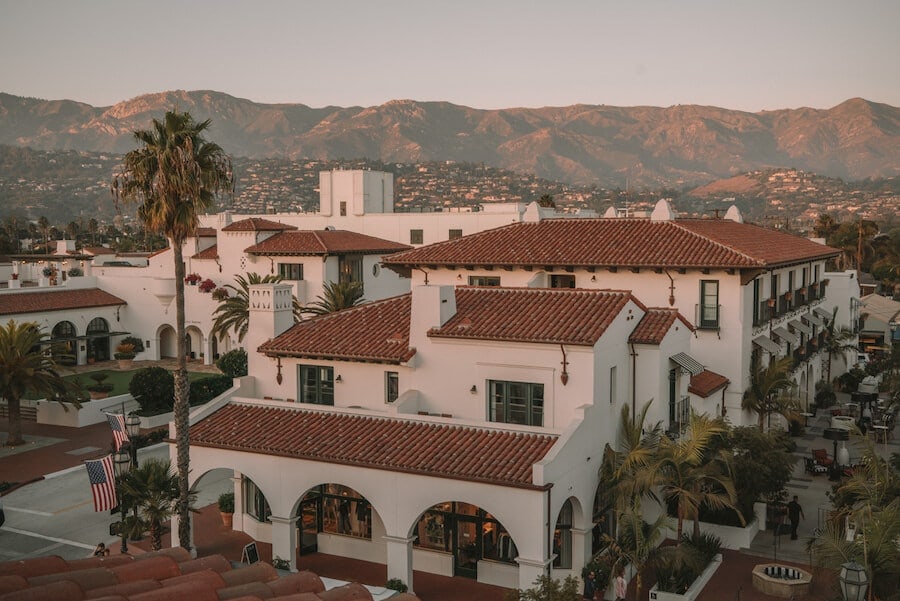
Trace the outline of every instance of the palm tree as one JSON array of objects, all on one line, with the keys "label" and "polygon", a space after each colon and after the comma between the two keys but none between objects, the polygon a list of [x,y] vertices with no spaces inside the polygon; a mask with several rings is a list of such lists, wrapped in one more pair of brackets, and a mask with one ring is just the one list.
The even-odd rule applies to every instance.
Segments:
[{"label": "palm tree", "polygon": [[603,536],[616,558],[614,570],[623,569],[630,564],[635,570],[635,584],[636,592],[635,599],[641,599],[642,587],[642,573],[645,567],[652,566],[662,557],[663,553],[659,546],[664,538],[668,525],[668,518],[665,512],[659,515],[654,522],[650,523],[644,521],[642,512],[639,504],[635,504],[620,515],[617,533],[615,537]]},{"label": "palm tree", "polygon": [[249,324],[249,286],[259,284],[276,283],[282,280],[282,276],[268,274],[262,277],[257,273],[248,273],[246,278],[240,275],[235,276],[236,285],[226,284],[224,287],[233,291],[234,295],[220,301],[219,305],[213,313],[214,321],[211,333],[220,338],[225,337],[232,329],[238,336],[238,342],[242,341],[246,335]]},{"label": "palm tree", "polygon": [[140,130],[133,133],[140,147],[125,154],[122,173],[114,175],[112,189],[116,201],[139,203],[138,215],[148,230],[168,237],[172,246],[175,275],[176,333],[178,366],[175,372],[174,415],[179,485],[178,515],[179,519],[178,537],[181,547],[190,548],[189,495],[189,457],[188,384],[186,362],[183,246],[187,239],[195,235],[199,224],[198,215],[211,207],[217,195],[233,189],[232,163],[220,146],[204,140],[203,133],[210,125],[209,120],[198,123],[186,112],[168,111],[162,121],[154,119],[150,130]]},{"label": "palm tree", "polygon": [[852,331],[845,327],[838,328],[836,324],[836,320],[838,309],[839,308],[835,307],[831,318],[826,322],[824,330],[824,346],[823,350],[827,361],[826,365],[827,381],[831,384],[832,362],[835,357],[844,357],[846,360],[846,351],[857,350],[856,338]]},{"label": "palm tree", "polygon": [[323,315],[352,307],[364,302],[362,282],[325,282],[323,295],[317,297],[317,301],[308,305],[303,309],[303,313],[313,315]]},{"label": "palm tree", "polygon": [[48,399],[62,403],[67,402],[79,407],[77,395],[80,387],[76,383],[65,380],[59,371],[53,353],[45,353],[40,344],[50,335],[40,331],[37,324],[32,322],[16,322],[11,320],[4,326],[0,326],[0,397],[5,399],[8,407],[9,433],[7,444],[11,446],[24,444],[21,426],[20,403],[23,396],[28,393],[43,395]]},{"label": "palm tree", "polygon": [[179,496],[179,487],[178,476],[172,472],[170,461],[150,458],[123,476],[120,482],[123,503],[128,507],[138,509],[138,516],[129,518],[125,527],[133,533],[150,532],[151,550],[160,550],[162,546],[162,524],[172,516],[175,510]]},{"label": "palm tree", "polygon": [[651,402],[647,402],[642,408],[635,419],[631,419],[629,406],[624,404],[621,410],[618,438],[618,448],[614,451],[607,443],[601,468],[601,479],[605,484],[605,489],[619,512],[625,511],[635,503],[639,503],[644,494],[652,494],[653,472],[651,468],[661,435],[662,429],[660,422],[645,427],[646,418]]},{"label": "palm tree", "polygon": [[757,413],[759,430],[763,430],[766,417],[770,414],[777,413],[789,418],[795,413],[795,400],[783,392],[794,385],[790,377],[793,360],[790,356],[772,361],[767,367],[763,368],[759,365],[759,355],[754,353],[751,358],[749,386],[745,391],[742,398],[742,409]]},{"label": "palm tree", "polygon": [[729,450],[723,448],[713,451],[714,438],[726,434],[727,428],[722,422],[692,412],[690,420],[690,434],[674,440],[664,436],[660,441],[655,462],[650,470],[655,473],[664,501],[675,503],[677,511],[677,539],[681,544],[684,519],[693,519],[694,538],[699,537],[699,512],[701,507],[707,507],[714,510],[727,508],[735,511],[744,522],[735,505],[737,499],[732,474]]}]

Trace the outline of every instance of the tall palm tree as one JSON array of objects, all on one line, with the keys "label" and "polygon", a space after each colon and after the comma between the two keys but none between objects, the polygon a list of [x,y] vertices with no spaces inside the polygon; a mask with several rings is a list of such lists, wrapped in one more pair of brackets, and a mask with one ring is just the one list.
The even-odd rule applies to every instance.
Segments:
[{"label": "tall palm tree", "polygon": [[45,353],[41,345],[50,334],[40,331],[36,322],[16,322],[11,320],[5,325],[0,327],[0,395],[6,402],[8,407],[9,433],[7,444],[11,446],[24,444],[21,426],[20,403],[23,396],[28,393],[43,395],[48,399],[60,402],[67,402],[79,407],[77,395],[79,386],[64,379],[55,362],[53,353]]},{"label": "tall palm tree", "polygon": [[683,436],[676,441],[664,436],[660,441],[652,472],[656,474],[662,496],[668,502],[674,502],[677,510],[677,539],[681,544],[684,519],[693,519],[694,537],[699,537],[699,510],[703,506],[713,509],[732,509],[743,519],[735,505],[737,500],[732,474],[729,450],[722,448],[712,452],[714,438],[726,434],[728,428],[719,420],[713,420],[706,416],[691,413],[689,436]]},{"label": "tall palm tree", "polygon": [[151,550],[160,550],[162,546],[162,524],[173,515],[179,496],[179,487],[178,476],[171,471],[171,461],[152,458],[145,461],[122,477],[120,485],[125,506],[138,509],[138,516],[136,520],[132,517],[126,527],[134,533],[150,532]]},{"label": "tall palm tree", "polygon": [[180,491],[177,514],[179,518],[178,538],[181,547],[190,548],[189,495],[189,456],[188,383],[185,354],[186,349],[184,295],[185,267],[183,257],[183,246],[187,239],[195,235],[199,224],[199,214],[210,208],[218,194],[233,190],[233,177],[231,161],[220,146],[204,139],[203,134],[210,124],[209,120],[198,123],[186,112],[168,111],[162,121],[154,119],[150,130],[135,131],[134,136],[140,147],[125,154],[122,172],[114,177],[112,187],[115,201],[139,203],[138,214],[147,230],[167,236],[172,246],[175,275],[177,366],[175,373],[174,417],[176,434],[177,464]]},{"label": "tall palm tree", "polygon": [[362,282],[326,282],[324,286],[324,293],[317,300],[304,308],[302,313],[313,315],[321,315],[352,307],[364,302]]},{"label": "tall palm tree", "polygon": [[635,504],[622,513],[619,519],[618,530],[615,537],[603,536],[616,558],[614,570],[623,569],[630,564],[635,570],[636,599],[641,599],[642,587],[642,573],[645,567],[651,566],[662,557],[662,552],[659,546],[665,536],[665,532],[668,527],[668,518],[665,511],[652,522],[645,522],[639,504]]},{"label": "tall palm tree", "polygon": [[663,429],[660,422],[650,425],[645,425],[647,414],[651,403],[647,402],[632,420],[629,405],[623,405],[620,415],[617,449],[613,450],[607,443],[601,468],[601,479],[604,483],[611,502],[619,512],[625,511],[635,503],[639,503],[644,494],[651,493],[653,481],[651,468]]},{"label": "tall palm tree", "polygon": [[831,384],[832,363],[834,358],[843,356],[846,360],[846,351],[857,350],[857,345],[855,341],[856,337],[851,330],[846,327],[838,327],[836,322],[838,307],[835,307],[831,317],[826,323],[824,329],[824,346],[823,350],[825,354],[826,364],[827,381]]},{"label": "tall palm tree", "polygon": [[[236,285],[227,284],[223,287],[231,290],[235,295],[222,299],[213,314],[214,321],[211,333],[221,339],[233,330],[238,336],[238,342],[242,341],[246,335],[249,324],[249,286],[258,284],[275,283],[282,281],[282,276],[269,274],[262,276],[257,273],[248,273],[246,278],[240,275],[235,276]],[[298,304],[295,297],[295,305]]]},{"label": "tall palm tree", "polygon": [[790,377],[790,373],[793,361],[791,357],[783,357],[772,362],[766,367],[761,367],[758,355],[754,353],[751,358],[749,386],[745,391],[742,398],[742,409],[755,412],[757,416],[759,429],[763,430],[766,417],[770,414],[777,413],[789,418],[795,413],[796,400],[784,392],[794,385]]}]

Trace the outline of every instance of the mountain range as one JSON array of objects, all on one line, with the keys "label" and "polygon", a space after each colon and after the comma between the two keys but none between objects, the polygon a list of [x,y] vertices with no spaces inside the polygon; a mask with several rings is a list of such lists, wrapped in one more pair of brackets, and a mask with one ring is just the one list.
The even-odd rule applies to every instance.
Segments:
[{"label": "mountain range", "polygon": [[484,110],[443,102],[395,100],[373,107],[311,107],[301,104],[263,104],[213,91],[168,91],[140,96],[105,108],[67,100],[44,100],[0,93],[0,143],[45,150],[64,149],[120,153],[136,148],[132,131],[149,128],[150,120],[173,108],[190,111],[196,119],[213,119],[208,137],[234,156],[326,159],[366,157],[392,163],[443,160],[476,162],[572,183],[595,183],[602,186],[681,186],[700,184],[746,171],[783,166],[846,179],[896,176],[900,170],[900,108],[859,98],[850,99],[830,109],[797,108],[753,113],[699,105],[619,107],[600,105]]}]

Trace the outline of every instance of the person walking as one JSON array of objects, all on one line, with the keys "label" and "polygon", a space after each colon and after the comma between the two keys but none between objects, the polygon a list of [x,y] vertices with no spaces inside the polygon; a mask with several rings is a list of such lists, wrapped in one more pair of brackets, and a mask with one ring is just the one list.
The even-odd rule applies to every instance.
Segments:
[{"label": "person walking", "polygon": [[627,584],[624,577],[624,570],[620,568],[615,579],[615,589],[616,601],[625,601],[626,597],[627,589]]},{"label": "person walking", "polygon": [[800,519],[805,517],[801,506],[798,501],[798,497],[796,494],[787,506],[788,510],[788,515],[791,525],[791,540],[797,540],[798,536],[797,531]]},{"label": "person walking", "polygon": [[594,599],[596,589],[595,580],[595,574],[592,570],[584,581],[583,599],[593,601]]}]

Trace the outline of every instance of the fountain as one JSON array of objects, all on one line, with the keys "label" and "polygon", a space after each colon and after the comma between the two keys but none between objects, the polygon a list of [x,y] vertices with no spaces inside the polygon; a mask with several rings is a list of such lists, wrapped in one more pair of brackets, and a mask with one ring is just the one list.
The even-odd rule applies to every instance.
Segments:
[{"label": "fountain", "polygon": [[796,567],[769,563],[771,564],[760,564],[754,567],[752,574],[752,581],[755,589],[765,594],[785,598],[799,597],[808,594],[812,577],[810,573]]}]

